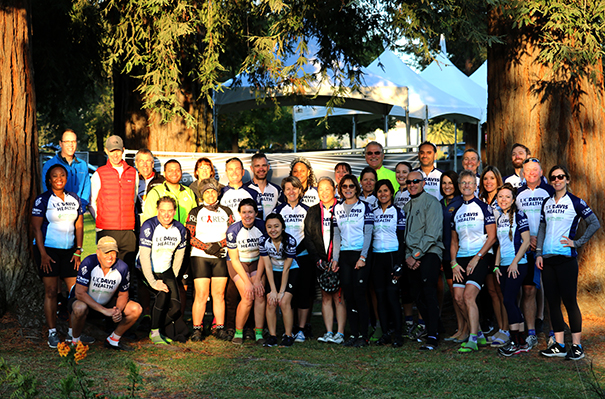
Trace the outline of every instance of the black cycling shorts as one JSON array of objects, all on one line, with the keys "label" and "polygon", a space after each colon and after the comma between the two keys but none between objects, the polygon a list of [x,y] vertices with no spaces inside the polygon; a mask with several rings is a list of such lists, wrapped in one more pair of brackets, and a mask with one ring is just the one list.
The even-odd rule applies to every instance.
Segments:
[{"label": "black cycling shorts", "polygon": [[203,257],[193,256],[191,260],[190,276],[194,279],[202,278],[225,277],[229,276],[227,269],[226,259],[224,258],[218,259],[220,258],[207,258]]}]

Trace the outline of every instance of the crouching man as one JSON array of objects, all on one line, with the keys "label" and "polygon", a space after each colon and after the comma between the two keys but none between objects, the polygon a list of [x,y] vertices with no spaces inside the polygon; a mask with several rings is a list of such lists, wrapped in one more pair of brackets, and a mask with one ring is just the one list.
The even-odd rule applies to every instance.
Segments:
[{"label": "crouching man", "polygon": [[104,342],[104,346],[111,349],[129,351],[135,349],[120,341],[121,336],[136,322],[142,311],[141,305],[130,300],[128,292],[130,281],[130,276],[128,266],[124,261],[117,259],[118,247],[115,239],[109,236],[105,236],[98,241],[96,254],[90,255],[81,262],[75,285],[71,290],[68,306],[71,316],[73,335],[72,341],[74,345],[78,343],[88,314],[90,310],[111,318],[117,325],[114,331]]}]

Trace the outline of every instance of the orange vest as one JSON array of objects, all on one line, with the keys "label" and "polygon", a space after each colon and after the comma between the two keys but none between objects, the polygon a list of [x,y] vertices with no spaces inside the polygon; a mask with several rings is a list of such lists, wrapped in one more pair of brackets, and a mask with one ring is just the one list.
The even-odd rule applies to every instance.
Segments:
[{"label": "orange vest", "polygon": [[101,182],[101,186],[97,198],[97,212],[96,227],[103,230],[134,230],[135,224],[135,216],[136,170],[122,161],[122,165],[124,169],[121,176],[108,160],[106,165],[99,167],[97,170]]}]

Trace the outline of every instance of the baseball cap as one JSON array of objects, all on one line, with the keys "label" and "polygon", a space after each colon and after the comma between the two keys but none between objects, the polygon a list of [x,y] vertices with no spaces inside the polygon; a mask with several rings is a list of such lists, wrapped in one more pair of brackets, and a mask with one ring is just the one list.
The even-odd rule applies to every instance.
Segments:
[{"label": "baseball cap", "polygon": [[123,141],[121,137],[116,135],[111,135],[113,136],[108,137],[105,144],[105,148],[109,151],[118,150],[122,150],[124,147]]},{"label": "baseball cap", "polygon": [[103,253],[107,253],[111,251],[119,252],[116,240],[112,237],[108,236],[104,236],[98,241],[97,245],[97,249],[102,251]]}]

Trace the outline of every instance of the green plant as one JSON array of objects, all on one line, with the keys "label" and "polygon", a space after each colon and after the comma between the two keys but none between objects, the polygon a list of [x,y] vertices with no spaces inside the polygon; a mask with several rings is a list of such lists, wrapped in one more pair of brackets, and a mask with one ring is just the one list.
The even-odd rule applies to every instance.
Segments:
[{"label": "green plant", "polygon": [[11,390],[10,398],[23,398],[23,399],[36,397],[38,393],[37,387],[37,380],[30,373],[22,374],[19,366],[10,366],[5,362],[4,358],[0,358],[0,396],[2,397]]}]

